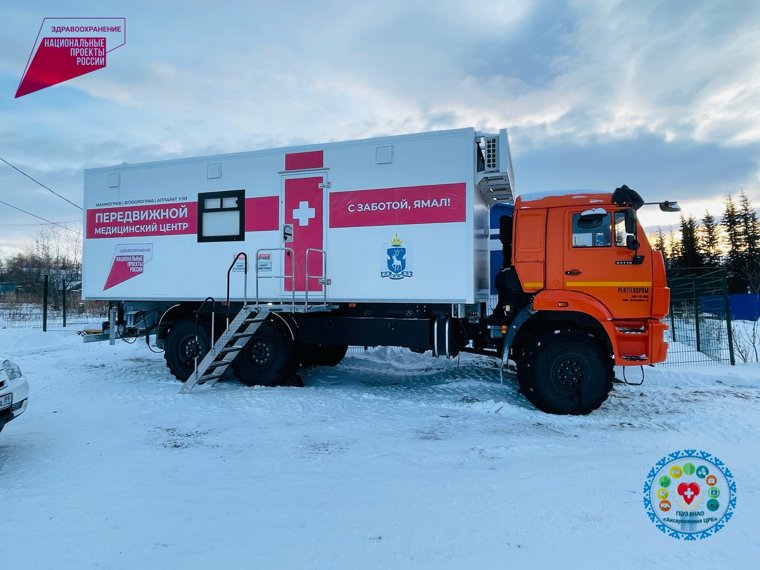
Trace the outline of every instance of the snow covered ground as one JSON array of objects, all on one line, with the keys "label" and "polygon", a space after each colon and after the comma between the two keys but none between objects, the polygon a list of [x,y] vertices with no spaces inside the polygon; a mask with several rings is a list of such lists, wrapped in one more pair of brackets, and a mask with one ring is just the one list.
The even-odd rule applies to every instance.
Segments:
[{"label": "snow covered ground", "polygon": [[[760,559],[757,515],[760,511],[760,365],[648,369],[643,387],[617,385],[606,405],[588,417],[554,417],[536,411],[521,397],[511,376],[501,385],[498,368],[488,359],[438,360],[395,349],[349,355],[338,368],[303,371],[306,388],[245,388],[232,379],[181,396],[160,355],[149,352],[144,344],[83,344],[74,332],[0,329],[0,354],[18,361],[32,389],[29,410],[0,433],[0,476],[2,568],[529,568],[754,567]],[[660,533],[645,515],[641,488],[651,466],[670,451],[699,448],[719,456],[732,470],[738,487],[735,517],[715,536],[696,542],[679,541]]]}]

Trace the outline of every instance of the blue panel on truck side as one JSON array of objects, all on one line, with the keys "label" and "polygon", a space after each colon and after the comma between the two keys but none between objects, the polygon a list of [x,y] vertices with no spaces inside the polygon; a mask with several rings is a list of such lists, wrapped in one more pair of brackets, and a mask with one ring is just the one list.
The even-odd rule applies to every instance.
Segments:
[{"label": "blue panel on truck side", "polygon": [[514,206],[510,204],[506,204],[496,203],[490,209],[490,219],[489,223],[490,229],[490,238],[489,242],[490,258],[490,280],[491,294],[496,296],[497,292],[494,286],[494,280],[496,275],[502,266],[502,245],[499,239],[500,218],[505,215],[509,216],[513,216]]}]

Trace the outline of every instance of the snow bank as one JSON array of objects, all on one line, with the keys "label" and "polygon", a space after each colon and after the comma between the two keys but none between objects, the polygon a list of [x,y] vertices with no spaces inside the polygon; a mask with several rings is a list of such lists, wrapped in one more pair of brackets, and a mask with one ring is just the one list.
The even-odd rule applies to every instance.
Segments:
[{"label": "snow bank", "polygon": [[[752,567],[760,557],[754,515],[759,510],[760,370],[757,365],[646,369],[647,381],[640,387],[617,385],[607,404],[588,417],[556,417],[537,412],[522,398],[509,374],[502,385],[495,362],[472,357],[444,361],[395,349],[350,354],[339,367],[304,370],[305,388],[245,388],[233,379],[181,396],[161,357],[148,351],[143,342],[84,345],[74,333],[0,330],[0,353],[19,361],[32,389],[29,411],[0,433],[0,494],[7,514],[0,520],[0,533],[6,546],[3,567],[53,568],[443,568],[526,567],[531,568]],[[645,518],[641,489],[649,468],[669,451],[698,447],[717,455],[731,467],[739,487],[735,518],[717,535],[699,543],[681,543],[662,534]]]}]

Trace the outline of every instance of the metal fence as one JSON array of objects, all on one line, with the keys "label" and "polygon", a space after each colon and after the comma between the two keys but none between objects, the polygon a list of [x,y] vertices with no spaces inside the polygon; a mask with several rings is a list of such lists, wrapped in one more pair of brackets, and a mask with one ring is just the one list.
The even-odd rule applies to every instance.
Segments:
[{"label": "metal fence", "polygon": [[[666,365],[706,365],[726,363],[735,364],[737,355],[742,362],[759,361],[760,323],[755,322],[753,327],[740,322],[735,330],[732,324],[725,270],[709,268],[686,268],[668,270],[668,284],[671,290],[670,325],[666,340],[670,343]],[[20,299],[17,293],[14,297],[5,295],[0,298],[0,328],[46,328],[52,330],[68,327],[83,327],[99,324],[108,318],[108,303],[82,302],[79,291],[67,291],[65,301],[61,289],[50,291],[42,303]],[[351,347],[349,353],[364,352],[364,347]],[[489,313],[496,302],[496,296],[492,296],[488,307]],[[43,307],[47,302],[47,312]]]},{"label": "metal fence", "polygon": [[45,317],[42,305],[37,303],[0,302],[0,328],[20,329],[25,328],[35,328],[51,330],[61,330],[65,328],[73,330],[89,327],[98,326],[104,321],[108,319],[108,303],[102,305],[91,303],[73,303],[67,307],[65,313],[60,309],[49,308]]},{"label": "metal fence", "polygon": [[727,363],[735,364],[734,344],[725,270],[710,268],[680,268],[668,270],[668,285],[671,291],[670,323],[668,360],[664,365],[706,365]]},{"label": "metal fence", "polygon": [[0,328],[40,328],[44,330],[52,330],[68,328],[81,328],[99,325],[108,318],[108,302],[82,301],[80,290],[68,290],[65,286],[53,284],[45,275],[42,293],[28,291],[21,287],[17,287],[0,295]]}]

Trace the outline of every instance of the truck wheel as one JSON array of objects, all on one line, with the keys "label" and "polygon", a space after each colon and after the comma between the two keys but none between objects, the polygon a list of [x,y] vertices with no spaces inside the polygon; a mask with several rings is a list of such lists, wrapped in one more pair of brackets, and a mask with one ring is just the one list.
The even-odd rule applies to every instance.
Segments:
[{"label": "truck wheel", "polygon": [[232,366],[238,378],[246,386],[277,386],[287,381],[290,375],[294,373],[298,365],[293,340],[281,329],[271,323],[265,323],[249,341],[233,362]]},{"label": "truck wheel", "polygon": [[518,378],[521,390],[528,400],[539,409],[545,412],[555,414],[587,414],[596,409],[606,400],[612,388],[613,372],[612,360],[590,336],[577,333],[545,334],[539,342],[527,349],[518,369]]},{"label": "truck wheel", "polygon": [[200,320],[196,330],[196,322],[194,318],[186,318],[177,322],[166,338],[164,357],[167,365],[172,375],[182,382],[186,381],[195,370],[195,356],[198,355],[198,363],[208,351],[210,347],[210,338],[208,324]]},{"label": "truck wheel", "polygon": [[298,358],[302,367],[323,366],[335,366],[340,363],[347,353],[348,345],[323,344],[319,343],[301,343],[297,345]]}]

